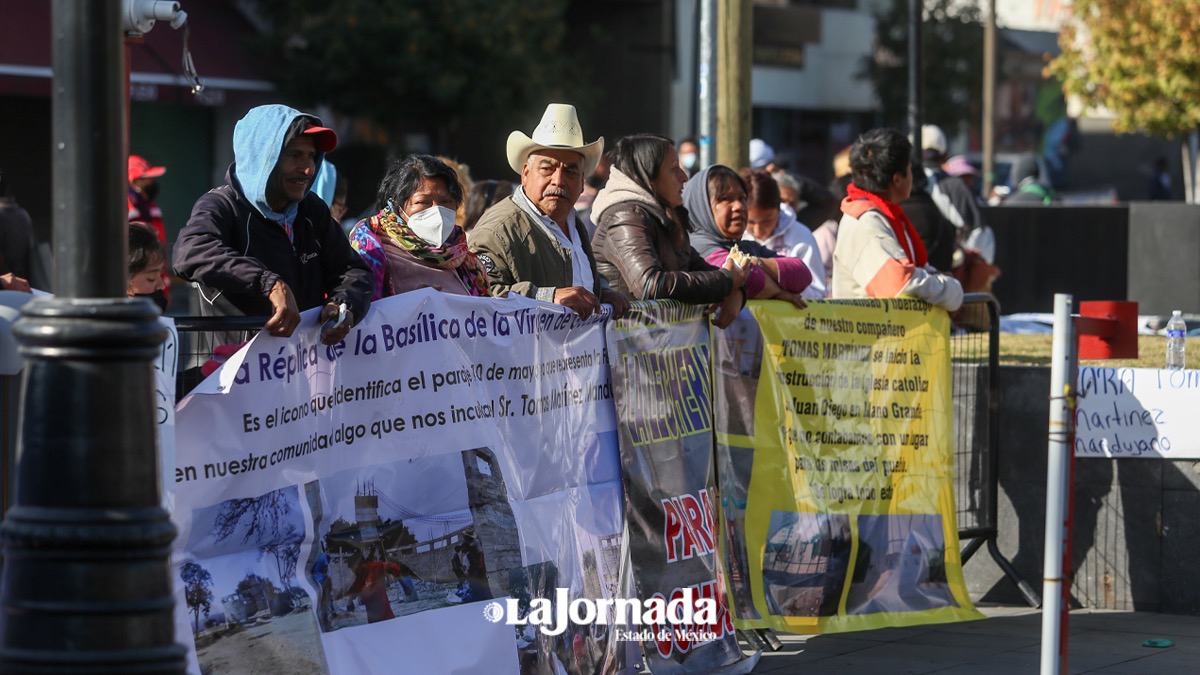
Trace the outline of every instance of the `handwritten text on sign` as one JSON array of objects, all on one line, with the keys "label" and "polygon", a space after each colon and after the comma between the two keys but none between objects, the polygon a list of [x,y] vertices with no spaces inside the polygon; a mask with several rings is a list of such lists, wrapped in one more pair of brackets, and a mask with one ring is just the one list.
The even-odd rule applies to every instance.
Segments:
[{"label": "handwritten text on sign", "polygon": [[1121,369],[1080,367],[1078,382],[1078,405],[1075,416],[1076,426],[1075,453],[1076,457],[1143,458],[1200,458],[1200,428],[1195,413],[1200,409],[1200,370]]}]

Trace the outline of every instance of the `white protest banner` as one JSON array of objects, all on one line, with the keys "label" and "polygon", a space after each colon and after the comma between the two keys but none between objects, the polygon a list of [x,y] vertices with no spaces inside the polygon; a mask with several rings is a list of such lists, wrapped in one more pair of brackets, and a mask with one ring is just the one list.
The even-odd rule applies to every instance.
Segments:
[{"label": "white protest banner", "polygon": [[177,634],[192,650],[191,671],[378,673],[486,672],[490,673],[555,672],[567,662],[587,672],[615,672],[622,662],[605,626],[573,624],[557,635],[505,622],[490,602],[514,598],[520,615],[539,597],[610,598],[615,590],[622,524],[620,469],[601,315],[583,321],[567,309],[518,297],[501,300],[446,295],[427,289],[375,302],[365,320],[334,348],[319,343],[315,309],[305,313],[301,327],[289,340],[261,333],[179,405],[177,419],[176,509]]},{"label": "white protest banner", "polygon": [[178,351],[178,335],[173,318],[160,316],[159,323],[169,331],[167,337],[161,347],[159,355],[154,362],[156,391],[154,400],[155,416],[159,437],[161,486],[163,492],[164,504],[169,511],[172,503],[172,489],[175,471],[175,404]]},{"label": "white protest banner", "polygon": [[1200,425],[1196,414],[1200,407],[1200,371],[1084,367],[1079,369],[1075,446],[1075,457],[1136,458],[1200,458]]}]

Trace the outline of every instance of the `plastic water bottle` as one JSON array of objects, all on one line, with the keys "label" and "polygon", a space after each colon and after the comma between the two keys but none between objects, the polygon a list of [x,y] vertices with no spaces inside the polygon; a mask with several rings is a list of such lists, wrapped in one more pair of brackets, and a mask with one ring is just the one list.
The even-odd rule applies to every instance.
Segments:
[{"label": "plastic water bottle", "polygon": [[1167,325],[1166,364],[1166,370],[1180,370],[1186,368],[1185,353],[1185,344],[1187,328],[1179,310],[1174,310],[1172,316]]}]

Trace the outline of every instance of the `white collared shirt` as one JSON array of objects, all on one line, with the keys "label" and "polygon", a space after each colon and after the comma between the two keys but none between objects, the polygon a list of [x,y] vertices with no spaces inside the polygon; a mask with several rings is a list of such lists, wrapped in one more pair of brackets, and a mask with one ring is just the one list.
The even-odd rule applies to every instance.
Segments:
[{"label": "white collared shirt", "polygon": [[591,292],[594,286],[594,279],[591,268],[591,263],[578,237],[578,233],[575,220],[576,216],[573,208],[568,215],[568,229],[570,236],[551,218],[545,214],[526,196],[522,186],[513,193],[513,201],[525,212],[535,219],[537,223],[566,250],[570,251],[572,268],[572,285],[582,287]]}]

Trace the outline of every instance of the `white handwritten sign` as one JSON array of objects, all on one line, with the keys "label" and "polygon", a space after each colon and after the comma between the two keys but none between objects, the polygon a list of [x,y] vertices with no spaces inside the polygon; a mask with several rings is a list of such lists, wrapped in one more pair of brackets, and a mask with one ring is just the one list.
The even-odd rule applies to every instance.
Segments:
[{"label": "white handwritten sign", "polygon": [[1200,458],[1200,417],[1200,370],[1121,369],[1086,367],[1079,369],[1075,448],[1075,457],[1136,458]]},{"label": "white handwritten sign", "polygon": [[168,330],[168,335],[161,348],[159,356],[154,360],[155,378],[155,392],[154,397],[155,419],[159,435],[160,452],[161,486],[164,498],[164,503],[168,508],[173,506],[173,493],[176,451],[175,444],[175,384],[177,372],[178,350],[178,336],[174,321],[171,317],[160,317],[159,323]]}]

